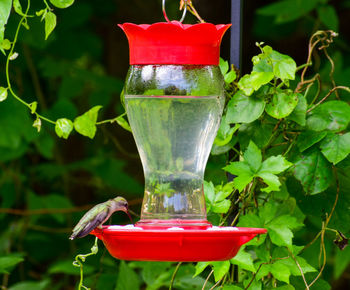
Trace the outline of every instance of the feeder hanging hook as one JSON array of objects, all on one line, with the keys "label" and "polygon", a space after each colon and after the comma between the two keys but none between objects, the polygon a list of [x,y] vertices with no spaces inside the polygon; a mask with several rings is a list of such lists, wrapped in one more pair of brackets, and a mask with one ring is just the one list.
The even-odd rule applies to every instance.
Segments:
[{"label": "feeder hanging hook", "polygon": [[[168,17],[166,13],[166,11],[165,4],[166,0],[162,0],[162,9],[164,17],[167,22],[171,22]],[[187,10],[187,0],[185,0],[182,17],[181,18],[179,22],[183,22],[185,18]]]}]

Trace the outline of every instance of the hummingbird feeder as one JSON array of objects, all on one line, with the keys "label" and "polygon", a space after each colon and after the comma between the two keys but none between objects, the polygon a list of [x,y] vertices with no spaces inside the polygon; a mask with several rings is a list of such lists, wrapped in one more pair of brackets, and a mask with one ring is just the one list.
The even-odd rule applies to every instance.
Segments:
[{"label": "hummingbird feeder", "polygon": [[186,6],[181,21],[170,21],[166,15],[163,1],[163,11],[166,22],[140,25],[126,23],[120,26],[128,38],[130,51],[130,68],[127,75],[124,91],[126,110],[143,166],[145,178],[145,190],[140,219],[135,225],[119,226],[105,226],[101,229],[95,229],[93,234],[101,239],[112,256],[125,260],[165,261],[201,261],[226,260],[235,256],[240,247],[258,234],[266,233],[266,229],[227,227],[214,227],[207,221],[205,199],[203,189],[203,176],[212,145],[218,129],[225,102],[224,80],[218,65],[221,40],[225,32],[231,25],[216,25],[209,23],[181,24],[186,12]]}]

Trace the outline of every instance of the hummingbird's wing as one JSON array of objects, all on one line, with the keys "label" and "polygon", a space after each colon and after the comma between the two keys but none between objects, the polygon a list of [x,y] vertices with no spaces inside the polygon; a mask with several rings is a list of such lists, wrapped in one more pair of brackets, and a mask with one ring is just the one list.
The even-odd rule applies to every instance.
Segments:
[{"label": "hummingbird's wing", "polygon": [[71,239],[79,238],[87,236],[91,231],[97,227],[105,222],[109,217],[109,211],[108,207],[104,206],[103,204],[99,204],[86,213],[73,230],[73,232],[70,238]]}]

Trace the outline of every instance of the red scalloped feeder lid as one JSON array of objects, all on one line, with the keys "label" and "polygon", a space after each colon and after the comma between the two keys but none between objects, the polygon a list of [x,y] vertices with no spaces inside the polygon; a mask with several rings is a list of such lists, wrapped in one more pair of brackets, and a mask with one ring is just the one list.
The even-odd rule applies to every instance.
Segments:
[{"label": "red scalloped feeder lid", "polygon": [[188,24],[183,24],[177,21],[170,22],[165,22],[155,23],[150,25],[146,24],[137,25],[132,23],[118,24],[125,33],[129,41],[130,61],[130,65],[163,64],[179,64],[184,65],[188,64],[197,65],[219,65],[220,47],[221,41],[224,34],[231,24],[223,25],[216,25],[209,23],[201,23],[192,25]]},{"label": "red scalloped feeder lid", "polygon": [[181,261],[186,262],[227,260],[233,258],[237,253],[242,245],[246,243],[259,234],[265,234],[268,230],[261,228],[214,227],[205,229],[173,227],[165,229],[158,229],[144,228],[131,225],[125,226],[103,226],[102,229],[97,228],[91,233],[101,239],[109,252],[113,257],[123,260],[156,261],[170,261],[174,262]]}]

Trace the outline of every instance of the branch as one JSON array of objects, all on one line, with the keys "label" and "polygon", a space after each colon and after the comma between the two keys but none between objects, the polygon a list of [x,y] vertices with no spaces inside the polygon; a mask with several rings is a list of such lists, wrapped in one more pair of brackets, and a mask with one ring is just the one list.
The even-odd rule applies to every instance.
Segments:
[{"label": "branch", "polygon": [[209,279],[214,272],[214,270],[211,270],[211,271],[207,277],[203,285],[202,290],[205,290],[205,287],[209,280]]},{"label": "branch", "polygon": [[[2,213],[15,215],[24,216],[36,215],[49,214],[54,214],[59,213],[66,214],[70,213],[86,211],[94,206],[93,204],[87,204],[89,205],[85,205],[71,208],[51,208],[35,209],[31,210],[23,209],[1,208],[0,209],[0,214]],[[128,204],[131,205],[139,204],[142,199],[134,199],[130,201],[129,200]]]},{"label": "branch", "polygon": [[350,93],[350,88],[345,86],[337,86],[333,88],[327,93],[327,95],[323,98],[319,101],[319,102],[309,109],[307,110],[307,114],[308,113],[314,109],[322,103],[334,92],[339,89],[344,90]]},{"label": "branch", "polygon": [[302,277],[307,290],[309,290],[309,286],[305,278],[304,272],[303,271],[299,263],[293,254],[287,246],[287,249],[290,254],[292,258],[296,264],[300,272]]}]

